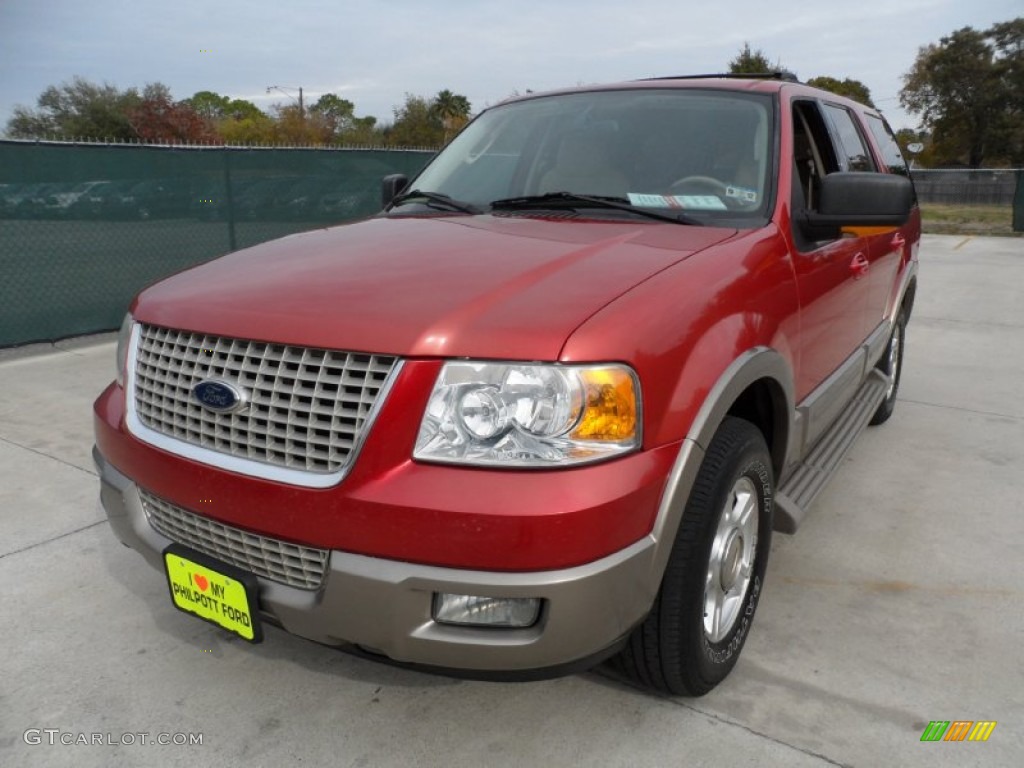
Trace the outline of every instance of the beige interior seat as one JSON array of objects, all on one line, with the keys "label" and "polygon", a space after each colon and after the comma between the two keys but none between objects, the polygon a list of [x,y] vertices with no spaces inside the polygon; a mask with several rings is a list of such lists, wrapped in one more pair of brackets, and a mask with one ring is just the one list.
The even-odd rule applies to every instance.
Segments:
[{"label": "beige interior seat", "polygon": [[538,194],[563,191],[600,196],[625,197],[630,188],[629,179],[612,165],[609,156],[605,138],[599,135],[584,133],[574,133],[566,136],[561,141],[554,166],[541,177]]}]

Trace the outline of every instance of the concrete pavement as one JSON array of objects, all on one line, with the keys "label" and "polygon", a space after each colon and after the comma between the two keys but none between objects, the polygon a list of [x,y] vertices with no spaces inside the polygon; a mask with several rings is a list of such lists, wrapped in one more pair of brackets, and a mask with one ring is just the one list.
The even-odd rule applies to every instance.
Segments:
[{"label": "concrete pavement", "polygon": [[[269,628],[263,645],[250,646],[172,608],[163,577],[114,539],[95,503],[98,486],[91,460],[91,402],[113,376],[113,345],[109,338],[0,354],[0,765],[159,765],[516,766],[825,765],[1012,765],[1024,754],[1024,559],[1018,554],[1024,538],[1024,401],[1019,393],[1024,382],[1024,239],[925,237],[917,305],[909,330],[901,401],[889,423],[864,434],[795,537],[775,536],[765,591],[750,639],[733,676],[708,696],[698,700],[660,697],[624,684],[606,669],[543,683],[505,684],[462,681],[398,669],[324,648]],[[999,722],[987,743],[920,743],[929,720],[993,720]],[[141,745],[141,734],[202,734],[202,745]],[[59,744],[94,736],[104,744]]]}]

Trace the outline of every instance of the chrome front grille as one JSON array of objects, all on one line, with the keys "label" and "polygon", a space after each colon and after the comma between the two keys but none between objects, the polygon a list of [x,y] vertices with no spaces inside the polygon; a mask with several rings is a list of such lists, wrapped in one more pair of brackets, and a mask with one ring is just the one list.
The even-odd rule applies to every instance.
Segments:
[{"label": "chrome front grille", "polygon": [[314,590],[320,587],[324,579],[328,557],[327,550],[312,548],[252,533],[217,522],[179,507],[140,488],[140,495],[145,513],[152,527],[166,538],[273,581],[301,589]]},{"label": "chrome front grille", "polygon": [[[344,468],[361,437],[368,418],[398,360],[394,357],[311,348],[230,338],[142,325],[133,362],[134,408],[141,425],[181,442],[240,459],[306,473],[333,474]],[[205,409],[191,396],[194,385],[206,379],[227,380],[248,392],[248,405],[239,411],[224,413]]]}]

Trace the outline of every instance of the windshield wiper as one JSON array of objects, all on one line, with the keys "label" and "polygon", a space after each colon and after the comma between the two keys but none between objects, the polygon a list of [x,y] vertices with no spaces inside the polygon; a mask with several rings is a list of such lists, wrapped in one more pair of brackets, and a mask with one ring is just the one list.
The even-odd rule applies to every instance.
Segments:
[{"label": "windshield wiper", "polygon": [[392,201],[392,206],[398,206],[417,198],[421,198],[426,200],[435,207],[441,207],[445,209],[471,214],[481,214],[482,210],[468,203],[455,200],[449,196],[441,193],[416,189],[396,196]]},{"label": "windshield wiper", "polygon": [[684,225],[703,225],[700,221],[685,214],[663,213],[633,206],[626,198],[617,197],[585,195],[564,191],[542,194],[507,198],[491,201],[491,210],[508,210],[523,208],[551,207],[561,203],[573,208],[573,204],[584,203],[591,207],[600,207],[621,210],[637,215]]}]

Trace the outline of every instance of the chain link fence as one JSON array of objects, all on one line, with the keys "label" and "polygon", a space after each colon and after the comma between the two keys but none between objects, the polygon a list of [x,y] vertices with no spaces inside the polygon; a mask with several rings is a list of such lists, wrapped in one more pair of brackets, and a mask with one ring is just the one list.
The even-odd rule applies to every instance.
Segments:
[{"label": "chain link fence", "polygon": [[0,328],[0,347],[116,329],[133,295],[143,287],[167,275],[237,249],[293,233],[372,215],[379,209],[380,179],[390,173],[416,174],[432,156],[432,150],[258,148],[151,146],[0,141]]},{"label": "chain link fence", "polygon": [[926,206],[933,206],[941,210],[932,214],[938,217],[933,224],[942,233],[950,220],[960,221],[965,231],[973,231],[971,227],[987,228],[994,234],[1008,234],[1012,232],[1024,232],[1024,169],[916,169],[911,172],[919,199]]},{"label": "chain link fence", "polygon": [[964,205],[994,205],[1010,207],[1014,202],[1021,170],[1017,169],[914,169],[911,174],[920,200],[925,203]]}]

